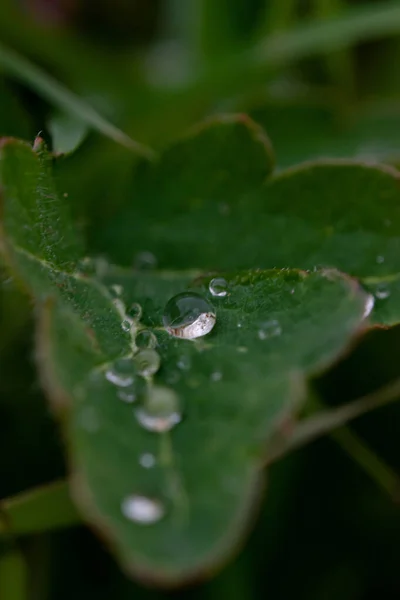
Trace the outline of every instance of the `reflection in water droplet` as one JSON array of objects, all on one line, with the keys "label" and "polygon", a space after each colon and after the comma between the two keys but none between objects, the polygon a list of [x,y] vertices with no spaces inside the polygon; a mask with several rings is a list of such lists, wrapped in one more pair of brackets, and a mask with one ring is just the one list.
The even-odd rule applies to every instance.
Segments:
[{"label": "reflection in water droplet", "polygon": [[387,299],[390,295],[390,291],[389,287],[385,284],[380,284],[376,287],[375,292],[375,297],[380,300]]},{"label": "reflection in water droplet", "polygon": [[140,304],[138,303],[134,303],[127,309],[126,314],[126,316],[133,320],[140,320],[140,319],[142,315],[142,308]]},{"label": "reflection in water droplet", "polygon": [[224,297],[227,295],[228,291],[228,286],[227,281],[223,278],[215,278],[210,281],[209,286],[209,290],[212,295],[218,297]]},{"label": "reflection in water droplet", "polygon": [[179,401],[178,397],[172,389],[162,386],[153,386],[149,391],[147,396],[144,401],[143,405],[139,407],[135,410],[135,415],[140,425],[149,431],[158,432],[164,432],[169,430],[181,421],[181,415]]},{"label": "reflection in water droplet", "polygon": [[147,525],[158,522],[165,514],[165,510],[163,504],[158,500],[139,495],[130,495],[124,499],[121,505],[121,511],[126,518],[137,523]]},{"label": "reflection in water droplet", "polygon": [[121,324],[121,327],[124,332],[130,332],[132,325],[132,324],[131,320],[127,319],[124,319]]},{"label": "reflection in water droplet", "polygon": [[213,329],[216,319],[214,308],[199,294],[192,292],[185,292],[175,296],[169,300],[164,310],[163,321],[165,327],[168,332],[176,337],[187,339],[194,339],[206,335]]},{"label": "reflection in water droplet", "polygon": [[155,335],[149,330],[142,330],[137,333],[135,339],[135,343],[137,347],[142,349],[146,348],[151,349],[155,348],[157,344],[157,339]]},{"label": "reflection in water droplet", "polygon": [[376,258],[376,262],[379,264],[380,264],[384,263],[385,259],[384,256],[380,255],[379,254]]},{"label": "reflection in water droplet", "polygon": [[210,379],[215,382],[217,382],[221,380],[223,376],[221,371],[216,371],[211,374]]},{"label": "reflection in water droplet", "polygon": [[156,460],[154,455],[150,453],[143,453],[139,458],[139,463],[142,467],[147,469],[155,466]]},{"label": "reflection in water droplet", "polygon": [[370,293],[366,298],[365,304],[364,307],[363,317],[364,319],[368,317],[372,311],[374,307],[374,298]]},{"label": "reflection in water droplet", "polygon": [[135,372],[135,366],[132,359],[118,359],[108,368],[105,374],[106,379],[115,385],[119,387],[126,387],[130,385],[134,382]]},{"label": "reflection in water droplet", "polygon": [[138,352],[135,356],[135,361],[139,374],[146,377],[152,375],[156,373],[160,367],[160,356],[155,350],[151,349],[143,349]]},{"label": "reflection in water droplet", "polygon": [[191,361],[189,356],[187,355],[183,355],[178,359],[177,364],[177,366],[182,370],[189,370],[191,366]]},{"label": "reflection in water droplet", "polygon": [[265,340],[274,337],[279,336],[282,332],[281,326],[277,320],[271,320],[262,323],[258,331],[258,336],[260,340]]},{"label": "reflection in water droplet", "polygon": [[134,267],[139,270],[148,270],[156,268],[157,264],[157,259],[153,253],[146,251],[144,251],[137,254],[134,260]]}]

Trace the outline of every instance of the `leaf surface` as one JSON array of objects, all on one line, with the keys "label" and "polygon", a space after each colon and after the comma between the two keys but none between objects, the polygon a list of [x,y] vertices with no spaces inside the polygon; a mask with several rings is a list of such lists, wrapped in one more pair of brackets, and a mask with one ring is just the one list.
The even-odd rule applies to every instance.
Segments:
[{"label": "leaf surface", "polygon": [[[304,396],[305,378],[332,363],[363,324],[371,300],[352,279],[333,270],[306,272],[294,269],[226,271],[227,296],[218,298],[209,291],[213,276],[194,271],[164,271],[146,273],[109,267],[96,277],[90,276],[78,258],[83,250],[51,181],[41,143],[37,142],[34,150],[20,142],[5,140],[1,147],[0,173],[3,201],[3,246],[7,259],[37,301],[38,318],[37,355],[42,379],[63,424],[73,477],[73,494],[87,521],[103,532],[127,570],[158,581],[174,583],[211,567],[231,553],[244,534],[260,485],[260,474],[272,433],[299,408]],[[217,322],[210,334],[196,341],[174,338],[166,332],[161,321],[165,305],[172,296],[189,289],[201,294],[212,306]],[[148,431],[138,417],[154,390],[162,387],[174,395],[181,421],[167,433]],[[161,367],[155,374],[144,377],[138,365],[138,337],[144,328],[154,334]],[[162,508],[162,514],[151,525],[126,512],[126,502],[132,495],[148,498]],[[110,371],[115,373],[122,358],[132,371],[136,398],[132,404],[120,399],[125,387],[110,380]],[[249,165],[245,160],[242,167],[261,181],[268,169],[258,145]],[[140,303],[144,314],[128,333],[122,326],[124,309],[134,302]],[[241,176],[238,168],[231,183],[232,197],[241,199]],[[223,186],[215,179],[214,196],[222,198]]]},{"label": "leaf surface", "polygon": [[[165,152],[159,163],[138,171],[130,209],[119,215],[97,234],[97,249],[103,251],[108,247],[112,258],[120,264],[131,264],[134,253],[145,250],[154,254],[161,268],[198,268],[214,270],[287,267],[310,269],[321,266],[336,268],[360,279],[377,296],[373,321],[392,325],[400,319],[399,284],[400,260],[400,180],[398,171],[389,167],[334,159],[301,165],[281,172],[265,181],[256,167],[257,141],[248,136],[230,162],[225,179],[218,180],[218,161],[226,162],[225,146],[220,143],[221,130],[233,150],[239,125],[233,120],[229,122],[215,122]],[[207,141],[213,138],[211,159],[197,172],[196,155],[203,156]],[[381,294],[379,286],[385,286]]]}]

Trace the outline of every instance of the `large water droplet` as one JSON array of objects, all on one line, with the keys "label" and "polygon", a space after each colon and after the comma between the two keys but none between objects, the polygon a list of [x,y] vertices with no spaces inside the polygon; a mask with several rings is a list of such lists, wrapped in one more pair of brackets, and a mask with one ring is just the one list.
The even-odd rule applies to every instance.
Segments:
[{"label": "large water droplet", "polygon": [[383,284],[378,284],[378,285],[375,290],[375,297],[380,300],[387,299],[390,295],[390,290],[388,286],[386,284],[382,283]]},{"label": "large water droplet", "polygon": [[279,323],[279,321],[275,320],[271,320],[262,323],[258,331],[258,336],[260,340],[265,340],[274,337],[278,336],[282,333],[282,329]]},{"label": "large water droplet", "polygon": [[134,381],[136,372],[134,363],[132,359],[118,359],[108,368],[105,374],[106,379],[115,385],[119,387],[126,387],[132,385]]},{"label": "large water droplet", "polygon": [[158,522],[165,515],[165,509],[162,503],[158,500],[139,495],[130,495],[123,499],[121,506],[121,511],[126,518],[139,524],[148,525]]},{"label": "large water droplet", "polygon": [[142,308],[140,304],[138,303],[133,303],[126,311],[126,315],[129,319],[139,321],[142,315]]},{"label": "large water droplet", "polygon": [[216,319],[214,308],[199,294],[192,292],[183,292],[170,299],[165,308],[163,318],[163,322],[166,329],[171,335],[186,339],[194,339],[206,335],[213,329]]},{"label": "large water droplet", "polygon": [[142,467],[147,469],[151,468],[155,466],[156,460],[154,455],[150,453],[144,453],[140,455],[139,459],[139,463]]},{"label": "large water droplet", "polygon": [[135,343],[138,348],[143,349],[147,348],[148,349],[154,349],[157,344],[157,339],[155,335],[149,330],[142,330],[137,333],[135,339]]},{"label": "large water droplet", "polygon": [[148,251],[144,251],[139,253],[135,256],[134,263],[135,268],[139,270],[148,270],[156,268],[157,264],[157,259],[154,254]]},{"label": "large water droplet", "polygon": [[218,277],[211,280],[209,284],[209,290],[212,295],[218,297],[224,297],[227,295],[228,291],[228,286],[227,281],[223,278]]},{"label": "large water droplet", "polygon": [[155,350],[151,349],[143,349],[138,352],[135,356],[135,361],[139,374],[146,377],[152,375],[156,373],[160,367],[160,356]]},{"label": "large water droplet", "polygon": [[170,388],[162,386],[153,386],[149,391],[147,396],[142,406],[138,407],[134,413],[140,425],[150,431],[162,433],[169,430],[182,420],[179,399],[175,392]]}]

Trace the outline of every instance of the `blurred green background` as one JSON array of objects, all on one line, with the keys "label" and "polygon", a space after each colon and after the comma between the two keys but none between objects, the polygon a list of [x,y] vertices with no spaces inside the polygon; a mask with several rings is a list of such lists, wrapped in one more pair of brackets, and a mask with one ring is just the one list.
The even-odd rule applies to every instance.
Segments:
[{"label": "blurred green background", "polygon": [[[64,193],[79,227],[84,231],[89,254],[104,253],[103,235],[109,219],[131,202],[131,177],[137,154],[88,126],[85,110],[57,89],[57,81],[136,141],[158,151],[196,122],[210,115],[225,112],[246,112],[265,127],[274,145],[278,170],[306,160],[328,157],[351,158],[400,166],[400,1],[374,0],[35,0],[0,0],[0,134],[32,140],[40,131],[55,153],[54,168],[59,192]],[[272,466],[268,474],[267,495],[245,547],[236,551],[236,559],[208,582],[198,582],[184,590],[164,592],[148,589],[125,579],[104,547],[87,529],[81,528],[17,540],[28,565],[27,572],[9,553],[16,542],[8,539],[0,540],[0,600],[22,600],[15,581],[24,574],[28,582],[29,600],[164,598],[169,597],[216,599],[293,598],[308,600],[388,600],[400,598],[400,520],[398,498],[389,497],[354,462],[356,451],[344,452],[328,437]],[[37,381],[33,361],[33,330],[30,303],[7,274],[3,273],[0,294],[0,499],[66,474],[62,444]],[[327,403],[338,404],[365,394],[400,376],[400,327],[370,331],[346,359],[314,383]],[[353,428],[393,470],[400,471],[400,407],[396,404],[359,419]]]}]

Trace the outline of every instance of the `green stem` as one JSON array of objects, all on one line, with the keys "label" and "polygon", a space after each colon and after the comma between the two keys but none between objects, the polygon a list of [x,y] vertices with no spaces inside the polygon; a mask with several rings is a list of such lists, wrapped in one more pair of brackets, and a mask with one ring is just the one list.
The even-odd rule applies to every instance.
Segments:
[{"label": "green stem", "polygon": [[1,600],[27,600],[28,596],[27,573],[27,567],[21,551],[16,548],[13,548],[0,557],[0,596]]}]

